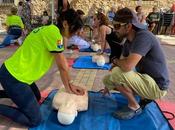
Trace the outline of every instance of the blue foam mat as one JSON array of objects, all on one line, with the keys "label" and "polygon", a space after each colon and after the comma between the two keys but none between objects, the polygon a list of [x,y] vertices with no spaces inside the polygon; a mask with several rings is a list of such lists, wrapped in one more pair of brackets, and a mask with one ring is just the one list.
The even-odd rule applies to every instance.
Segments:
[{"label": "blue foam mat", "polygon": [[28,130],[172,130],[171,126],[169,124],[162,114],[160,110],[155,102],[153,102],[146,106],[146,108],[144,109],[142,114],[130,120],[120,120],[116,119],[111,116],[111,113],[117,109],[117,108],[127,104],[127,101],[122,95],[118,94],[111,94],[111,96],[103,96],[99,93],[91,92],[89,92],[89,106],[88,111],[84,112],[79,112],[78,115],[72,124],[68,126],[61,125],[58,121],[57,118],[57,111],[53,110],[52,107],[52,99],[56,92],[56,90],[54,90],[48,97],[41,106],[42,115],[44,120],[43,121],[38,127],[32,128]]},{"label": "blue foam mat", "polygon": [[90,48],[81,49],[78,51],[83,52],[96,52],[94,51],[89,47]]},{"label": "blue foam mat", "polygon": [[92,62],[92,56],[81,56],[77,58],[72,66],[73,68],[80,69],[99,69],[108,70],[112,67],[111,66],[110,64],[105,64],[105,65],[101,67],[96,64],[97,63]]},{"label": "blue foam mat", "polygon": [[[92,50],[90,46],[89,48],[80,49],[79,52],[96,52]],[[111,53],[111,49],[105,49],[104,52],[107,53]]]}]

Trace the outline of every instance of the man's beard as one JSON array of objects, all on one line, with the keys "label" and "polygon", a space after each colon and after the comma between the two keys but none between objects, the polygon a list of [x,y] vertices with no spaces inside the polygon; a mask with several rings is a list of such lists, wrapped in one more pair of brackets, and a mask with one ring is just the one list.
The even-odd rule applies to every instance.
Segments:
[{"label": "man's beard", "polygon": [[127,39],[125,36],[120,43],[120,45],[124,45]]},{"label": "man's beard", "polygon": [[118,44],[122,45],[126,42],[127,38],[126,35],[122,35],[122,36],[118,33],[117,32],[115,33],[120,40],[119,40]]}]

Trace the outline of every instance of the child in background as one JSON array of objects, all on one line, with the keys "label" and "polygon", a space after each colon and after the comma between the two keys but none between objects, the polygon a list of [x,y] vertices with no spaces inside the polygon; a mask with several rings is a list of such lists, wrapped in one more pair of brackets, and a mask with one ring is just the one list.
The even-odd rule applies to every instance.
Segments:
[{"label": "child in background", "polygon": [[48,25],[49,23],[49,19],[48,12],[46,11],[43,12],[42,21],[42,25]]},{"label": "child in background", "polygon": [[17,14],[18,16],[22,17],[23,2],[21,1],[19,1],[17,9],[18,9]]}]

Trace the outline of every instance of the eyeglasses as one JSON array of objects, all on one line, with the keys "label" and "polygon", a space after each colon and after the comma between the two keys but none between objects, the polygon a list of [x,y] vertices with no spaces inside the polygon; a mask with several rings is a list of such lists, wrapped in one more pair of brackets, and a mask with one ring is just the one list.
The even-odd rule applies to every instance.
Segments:
[{"label": "eyeglasses", "polygon": [[113,22],[114,29],[117,30],[118,30],[123,26],[127,25],[129,23],[123,23],[117,22]]}]

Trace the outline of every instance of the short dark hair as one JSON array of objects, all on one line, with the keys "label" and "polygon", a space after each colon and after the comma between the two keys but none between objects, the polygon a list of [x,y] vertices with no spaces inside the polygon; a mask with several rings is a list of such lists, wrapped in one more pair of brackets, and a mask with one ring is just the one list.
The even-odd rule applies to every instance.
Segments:
[{"label": "short dark hair", "polygon": [[23,4],[22,0],[21,2],[20,0],[18,3],[19,6],[22,6]]},{"label": "short dark hair", "polygon": [[142,6],[139,5],[137,6],[136,6],[135,10],[138,11],[138,9]]},{"label": "short dark hair", "polygon": [[43,15],[48,15],[48,13],[45,9],[45,11],[43,11]]},{"label": "short dark hair", "polygon": [[82,28],[83,26],[83,22],[79,16],[79,14],[73,9],[69,9],[67,10],[61,14],[61,15],[58,19],[57,24],[58,28],[62,31],[63,29],[63,24],[62,24],[64,20],[66,20],[69,26],[69,30],[71,34],[76,32],[78,30]]},{"label": "short dark hair", "polygon": [[124,23],[132,23],[133,15],[130,9],[126,7],[124,8],[123,8],[117,11],[114,18],[114,21],[116,21]]},{"label": "short dark hair", "polygon": [[85,15],[85,14],[82,10],[78,9],[77,12],[79,15]]}]

